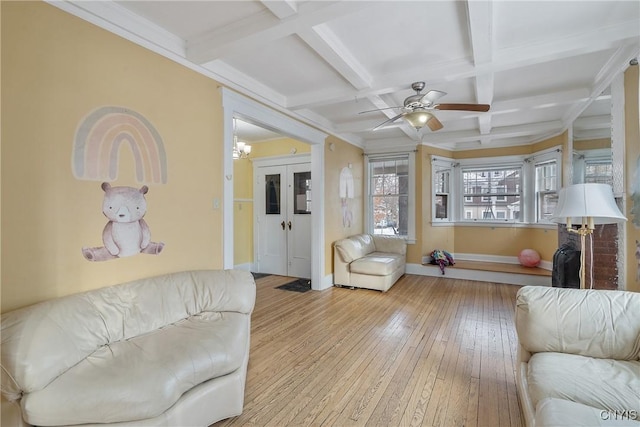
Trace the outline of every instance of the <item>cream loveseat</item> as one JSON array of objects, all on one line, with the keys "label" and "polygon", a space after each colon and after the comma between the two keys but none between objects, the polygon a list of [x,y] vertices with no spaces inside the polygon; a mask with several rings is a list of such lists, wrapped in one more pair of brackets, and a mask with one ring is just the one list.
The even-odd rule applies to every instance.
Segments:
[{"label": "cream loveseat", "polygon": [[406,241],[402,238],[394,236],[359,234],[334,242],[334,284],[338,286],[357,287],[378,290],[385,292],[406,272]]},{"label": "cream loveseat", "polygon": [[55,299],[3,314],[1,320],[2,426],[33,425],[86,425],[115,423],[119,426],[207,426],[219,420],[240,414],[243,410],[244,390],[249,353],[250,319],[255,300],[255,283],[251,274],[243,271],[193,271],[164,275]]},{"label": "cream loveseat", "polygon": [[640,425],[640,340],[640,294],[630,292],[570,289],[526,286],[518,290],[515,319],[519,345],[516,379],[518,393],[527,427],[559,426]]}]

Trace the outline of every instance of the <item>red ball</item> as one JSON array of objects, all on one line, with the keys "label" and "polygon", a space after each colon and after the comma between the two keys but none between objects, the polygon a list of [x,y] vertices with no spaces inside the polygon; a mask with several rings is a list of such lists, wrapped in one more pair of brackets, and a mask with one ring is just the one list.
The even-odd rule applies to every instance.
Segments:
[{"label": "red ball", "polygon": [[518,261],[519,259],[520,264],[526,267],[537,267],[541,260],[540,256],[538,252],[532,249],[523,249],[518,256]]}]

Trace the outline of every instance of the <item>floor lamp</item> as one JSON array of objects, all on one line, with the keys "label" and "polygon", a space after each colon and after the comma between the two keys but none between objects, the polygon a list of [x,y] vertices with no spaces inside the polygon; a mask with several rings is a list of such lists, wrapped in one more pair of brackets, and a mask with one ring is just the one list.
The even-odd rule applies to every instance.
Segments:
[{"label": "floor lamp", "polygon": [[[558,202],[556,209],[551,219],[553,222],[565,224],[568,232],[579,234],[581,242],[580,285],[581,289],[586,289],[585,276],[585,237],[590,234],[591,248],[591,258],[593,254],[593,238],[592,234],[596,224],[607,224],[618,223],[626,220],[616,204],[611,186],[607,184],[587,183],[589,184],[576,184],[565,187],[560,190]],[[593,287],[593,259],[591,259],[591,287]],[[574,224],[579,225],[577,229],[572,228]]]}]

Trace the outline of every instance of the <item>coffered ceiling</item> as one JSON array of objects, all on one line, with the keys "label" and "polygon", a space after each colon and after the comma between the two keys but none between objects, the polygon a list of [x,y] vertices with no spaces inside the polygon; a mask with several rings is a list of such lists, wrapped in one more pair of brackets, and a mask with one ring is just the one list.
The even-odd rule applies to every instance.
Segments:
[{"label": "coffered ceiling", "polygon": [[[454,150],[529,144],[559,134],[576,123],[592,131],[609,128],[609,83],[640,54],[640,1],[295,1],[248,0],[232,1],[51,1],[54,5],[175,60],[269,106],[364,148],[421,143]],[[489,112],[432,111],[445,127],[435,132],[426,127],[417,131],[400,119],[374,132],[373,127],[400,113],[404,98],[415,94],[410,85],[418,81],[426,82],[425,92],[432,89],[447,92],[438,102],[491,104]],[[382,109],[361,115],[361,111]]]}]

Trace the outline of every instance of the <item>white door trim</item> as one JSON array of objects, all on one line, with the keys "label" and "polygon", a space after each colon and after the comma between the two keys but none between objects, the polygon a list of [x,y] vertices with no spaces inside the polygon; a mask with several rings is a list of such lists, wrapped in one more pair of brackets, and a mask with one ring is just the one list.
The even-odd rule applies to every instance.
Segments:
[{"label": "white door trim", "polygon": [[226,88],[221,87],[224,114],[223,123],[224,132],[223,193],[223,265],[226,270],[234,267],[233,250],[233,160],[232,156],[233,136],[233,120],[234,116],[289,137],[311,144],[311,172],[314,179],[314,197],[312,205],[312,225],[311,248],[312,258],[311,273],[312,289],[319,290],[324,288],[323,283],[325,256],[324,221],[324,145],[327,134],[261,104]]}]

